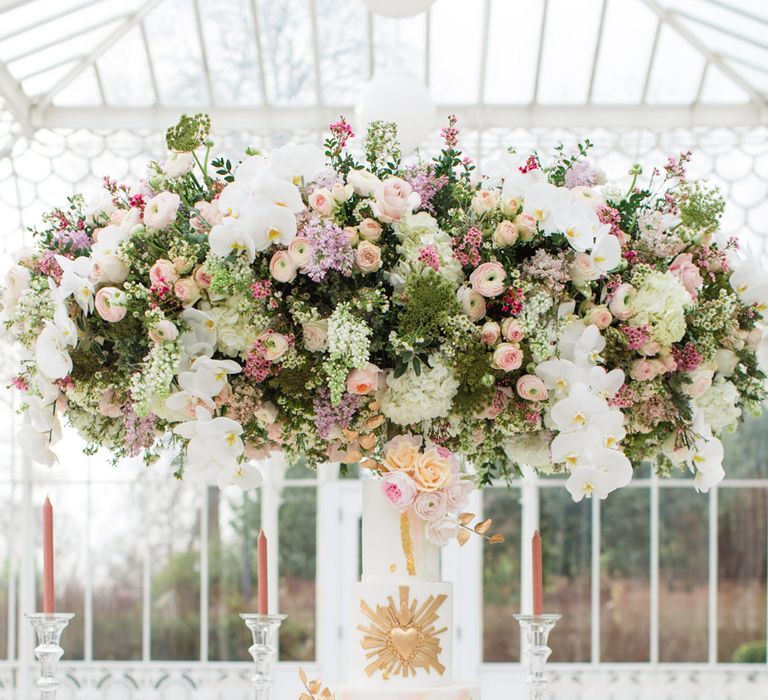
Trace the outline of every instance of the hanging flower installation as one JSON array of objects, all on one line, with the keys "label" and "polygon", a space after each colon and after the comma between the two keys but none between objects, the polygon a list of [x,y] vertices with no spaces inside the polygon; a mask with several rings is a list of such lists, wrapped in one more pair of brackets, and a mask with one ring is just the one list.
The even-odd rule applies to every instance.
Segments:
[{"label": "hanging flower installation", "polygon": [[446,539],[442,515],[464,509],[467,493],[457,457],[471,462],[479,480],[514,475],[524,463],[544,472],[564,472],[572,497],[601,496],[630,482],[634,466],[648,459],[662,475],[684,467],[695,473],[695,486],[704,491],[723,477],[720,433],[735,426],[744,410],[757,411],[766,395],[756,353],[768,297],[768,281],[758,263],[740,260],[737,242],[717,232],[724,201],[716,191],[686,177],[687,153],[645,179],[637,166],[628,189],[603,184],[601,172],[588,160],[588,140],[572,157],[558,149],[551,160],[505,153],[476,178],[473,164],[459,152],[455,119],[443,130],[444,150],[433,160],[403,164],[393,123],[371,123],[358,161],[347,148],[353,132],[343,119],[331,126],[324,153],[311,147],[284,147],[267,155],[248,151],[241,161],[210,159],[209,120],[186,116],[168,134],[169,157],[150,164],[147,180],[134,189],[105,178],[103,195],[88,204],[79,196],[46,217],[34,250],[22,251],[8,275],[3,301],[7,328],[26,352],[14,385],[25,393],[23,442],[37,460],[51,463],[61,415],[84,435],[92,448],[106,447],[119,457],[142,454],[151,462],[164,447],[177,450],[176,475],[253,488],[261,479],[252,461],[275,450],[310,461],[361,462],[385,475],[382,486],[396,508],[415,507],[438,540]]}]

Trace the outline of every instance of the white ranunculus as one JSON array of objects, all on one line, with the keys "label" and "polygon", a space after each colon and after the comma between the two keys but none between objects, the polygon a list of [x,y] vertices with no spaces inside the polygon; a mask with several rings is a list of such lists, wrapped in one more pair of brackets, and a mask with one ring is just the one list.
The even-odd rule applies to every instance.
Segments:
[{"label": "white ranunculus", "polygon": [[22,294],[29,288],[31,280],[31,274],[28,268],[15,263],[8,271],[6,275],[6,284],[2,299],[3,311],[9,316],[13,312]]},{"label": "white ranunculus", "polygon": [[169,178],[178,178],[192,171],[195,165],[195,160],[192,153],[174,153],[169,154],[161,167],[164,174]]},{"label": "white ranunculus", "polygon": [[366,170],[359,170],[350,170],[347,176],[347,182],[353,186],[355,193],[367,197],[371,196],[381,183],[380,179],[372,173]]},{"label": "white ranunculus", "polygon": [[111,194],[107,192],[101,192],[87,203],[85,214],[85,223],[89,225],[103,225],[109,221],[116,208]]}]

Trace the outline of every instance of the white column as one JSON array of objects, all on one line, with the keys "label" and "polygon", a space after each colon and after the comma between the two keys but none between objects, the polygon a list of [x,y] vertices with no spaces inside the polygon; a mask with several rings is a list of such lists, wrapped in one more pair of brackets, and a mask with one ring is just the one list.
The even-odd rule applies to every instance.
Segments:
[{"label": "white column", "polygon": [[203,663],[208,661],[209,653],[209,594],[210,586],[209,537],[209,524],[210,514],[209,509],[208,486],[203,486],[200,490],[202,497],[200,525],[200,599],[199,604],[200,626],[200,659]]},{"label": "white column", "polygon": [[718,660],[718,535],[718,486],[710,488],[709,497],[709,513],[708,546],[709,559],[708,565],[708,664],[716,664]]},{"label": "white column", "polygon": [[650,586],[650,661],[653,665],[659,662],[659,553],[660,549],[659,516],[660,511],[659,496],[659,477],[652,473],[650,491],[650,555],[651,561]]},{"label": "white column", "polygon": [[591,525],[591,619],[591,661],[594,665],[600,662],[601,605],[600,586],[600,563],[601,541],[601,500],[594,496],[591,500]]},{"label": "white column", "polygon": [[32,482],[32,465],[26,454],[22,459],[22,492],[20,521],[21,527],[19,594],[19,668],[17,696],[20,700],[26,699],[30,689],[32,668],[34,661],[32,651],[35,645],[33,631],[28,621],[24,617],[24,613],[36,612],[35,548]]}]

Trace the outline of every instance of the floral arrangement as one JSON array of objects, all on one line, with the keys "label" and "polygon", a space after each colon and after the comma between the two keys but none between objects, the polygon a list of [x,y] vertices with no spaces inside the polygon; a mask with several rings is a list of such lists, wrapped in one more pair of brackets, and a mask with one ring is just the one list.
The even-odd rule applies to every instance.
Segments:
[{"label": "floral arrangement", "polygon": [[424,519],[462,508],[467,484],[460,476],[459,457],[471,463],[478,482],[516,475],[523,465],[568,475],[565,484],[575,499],[601,497],[631,481],[634,466],[649,460],[663,476],[680,467],[694,472],[696,488],[704,491],[723,478],[721,432],[734,428],[744,411],[758,411],[766,395],[757,355],[768,298],[768,282],[760,266],[717,230],[724,203],[717,191],[686,176],[687,153],[644,178],[636,165],[628,188],[609,185],[589,158],[588,140],[572,156],[559,149],[550,158],[509,152],[487,165],[482,176],[460,152],[455,118],[443,130],[444,148],[433,160],[402,161],[394,124],[371,123],[355,157],[352,130],[344,119],[332,125],[323,151],[307,146],[286,146],[266,155],[249,149],[240,162],[211,158],[210,121],[201,115],[185,117],[167,134],[169,153],[163,162],[151,162],[146,179],[134,188],[105,178],[104,193],[89,203],[79,196],[46,217],[34,249],[22,251],[8,275],[3,301],[5,325],[25,353],[14,385],[24,393],[22,441],[37,459],[50,464],[62,414],[94,448],[107,447],[117,458],[142,454],[151,463],[164,448],[176,449],[175,475],[253,488],[262,477],[253,461],[277,449],[310,462],[360,463],[381,473],[386,494],[397,508],[414,508]]}]

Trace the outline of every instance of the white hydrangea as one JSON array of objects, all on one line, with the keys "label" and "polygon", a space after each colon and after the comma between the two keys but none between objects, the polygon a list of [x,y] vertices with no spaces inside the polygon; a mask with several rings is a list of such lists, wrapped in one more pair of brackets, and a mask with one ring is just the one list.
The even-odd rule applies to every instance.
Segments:
[{"label": "white hydrangea", "polygon": [[520,465],[525,465],[536,468],[541,473],[552,473],[554,469],[550,450],[551,434],[544,430],[513,435],[504,444],[504,449],[510,460]]},{"label": "white hydrangea", "polygon": [[224,354],[231,357],[246,356],[265,327],[255,322],[252,314],[242,312],[244,299],[240,296],[232,296],[224,304],[212,307],[208,312],[215,320],[217,332],[217,349]]},{"label": "white hydrangea", "polygon": [[703,411],[705,422],[715,434],[735,428],[742,412],[738,405],[739,393],[735,385],[722,376],[718,376],[707,391],[696,400],[696,406]]},{"label": "white hydrangea", "polygon": [[631,321],[634,326],[646,325],[650,327],[653,338],[665,348],[682,339],[686,330],[685,309],[691,302],[691,297],[679,280],[673,274],[654,271],[650,273],[639,290],[635,302],[636,312]]},{"label": "white hydrangea", "polygon": [[429,366],[422,365],[418,376],[410,364],[406,372],[396,379],[392,372],[387,376],[386,387],[381,398],[381,409],[383,414],[393,422],[399,425],[406,425],[448,416],[459,386],[459,382],[440,354],[436,353],[429,357]]}]

